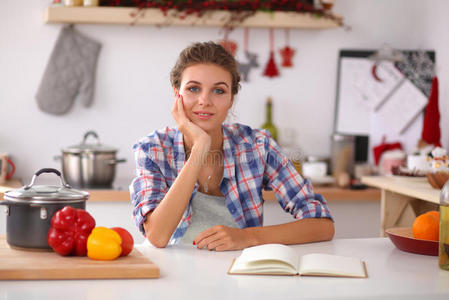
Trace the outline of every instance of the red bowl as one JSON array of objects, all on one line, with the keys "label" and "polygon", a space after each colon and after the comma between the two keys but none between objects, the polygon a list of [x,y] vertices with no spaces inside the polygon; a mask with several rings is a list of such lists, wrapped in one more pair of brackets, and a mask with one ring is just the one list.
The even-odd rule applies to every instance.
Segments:
[{"label": "red bowl", "polygon": [[438,252],[439,242],[437,241],[426,240],[414,238],[413,235],[412,228],[399,228],[390,228],[386,230],[388,236],[395,246],[399,249],[403,251],[419,254],[427,255],[438,256]]}]

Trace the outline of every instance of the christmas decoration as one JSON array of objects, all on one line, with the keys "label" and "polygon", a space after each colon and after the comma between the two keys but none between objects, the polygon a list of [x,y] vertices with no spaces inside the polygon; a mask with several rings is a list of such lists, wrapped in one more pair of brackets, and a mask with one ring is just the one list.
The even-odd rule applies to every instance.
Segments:
[{"label": "christmas decoration", "polygon": [[[170,16],[178,17],[182,19],[189,15],[194,15],[201,16],[208,11],[219,10],[225,10],[231,12],[232,16],[230,23],[225,25],[228,27],[243,22],[244,20],[258,11],[272,12],[277,11],[283,11],[303,13],[305,12],[313,14],[318,17],[322,17],[331,19],[342,25],[342,20],[339,16],[334,16],[328,7],[323,7],[323,5],[315,5],[313,0],[171,0],[167,1],[163,0],[100,0],[100,6],[117,6],[136,7],[140,10],[146,8],[159,8],[167,17],[170,11]],[[139,17],[139,14],[134,15]]]},{"label": "christmas decoration", "polygon": [[231,55],[235,56],[235,55],[237,48],[237,43],[233,41],[228,39],[228,37],[230,30],[229,28],[225,28],[224,39],[217,42],[226,49]]},{"label": "christmas decoration", "polygon": [[432,85],[429,100],[426,109],[423,124],[422,136],[420,137],[427,143],[436,146],[441,146],[441,142],[440,140],[441,136],[441,132],[439,124],[440,120],[439,106],[438,101],[438,80],[436,76],[433,78]]},{"label": "christmas decoration", "polygon": [[248,81],[248,77],[250,69],[254,67],[259,67],[259,65],[257,61],[257,54],[249,52],[248,49],[248,43],[249,29],[245,27],[244,32],[244,52],[245,56],[248,60],[248,62],[246,63],[239,63],[239,71],[242,76],[243,81]]},{"label": "christmas decoration", "polygon": [[270,77],[270,78],[279,76],[279,72],[276,65],[274,55],[274,34],[273,29],[271,29],[269,30],[270,34],[270,57],[265,69],[264,74],[266,76]]},{"label": "christmas decoration", "polygon": [[384,152],[393,150],[397,149],[402,150],[403,148],[401,143],[400,142],[388,143],[386,141],[386,136],[383,136],[381,143],[373,148],[373,153],[375,160],[375,164],[378,165],[381,157]]},{"label": "christmas decoration", "polygon": [[283,60],[282,62],[282,66],[285,67],[291,67],[293,66],[292,61],[291,61],[296,51],[293,49],[289,47],[289,30],[287,29],[285,30],[286,40],[286,46],[283,48],[279,50],[280,54],[281,55]]},{"label": "christmas decoration", "polygon": [[430,96],[431,88],[434,75],[434,63],[426,51],[402,51],[404,58],[403,60],[395,64],[398,69],[419,89],[428,97]]}]

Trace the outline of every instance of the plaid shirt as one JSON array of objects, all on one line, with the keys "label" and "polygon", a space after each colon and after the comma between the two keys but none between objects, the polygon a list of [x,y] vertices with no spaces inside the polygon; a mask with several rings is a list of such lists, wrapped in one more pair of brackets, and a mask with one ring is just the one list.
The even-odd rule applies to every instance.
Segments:
[{"label": "plaid shirt", "polygon": [[[319,194],[315,194],[309,181],[300,176],[267,131],[248,127],[240,124],[223,124],[223,178],[220,184],[220,189],[226,200],[226,205],[233,218],[240,228],[259,226],[263,226],[263,206],[262,189],[274,190],[278,201],[282,208],[296,219],[311,218],[332,218],[327,207],[325,199]],[[136,162],[137,176],[130,185],[131,200],[134,206],[133,214],[135,223],[144,235],[143,225],[147,213],[155,209],[171,187],[184,165],[186,157],[184,149],[182,133],[175,128],[168,127],[163,130],[153,132],[139,141],[133,148]],[[170,244],[177,243],[184,234],[191,223],[192,217],[191,202],[199,186],[197,182],[194,188],[188,205],[177,227],[170,240]]]}]

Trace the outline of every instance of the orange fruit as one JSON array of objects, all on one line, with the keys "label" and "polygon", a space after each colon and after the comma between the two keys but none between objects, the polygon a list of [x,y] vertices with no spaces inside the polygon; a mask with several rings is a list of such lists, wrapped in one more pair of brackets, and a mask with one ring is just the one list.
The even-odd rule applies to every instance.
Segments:
[{"label": "orange fruit", "polygon": [[430,211],[426,213],[429,214],[433,215],[438,218],[438,222],[439,221],[440,215],[439,211]]},{"label": "orange fruit", "polygon": [[439,211],[430,211],[419,216],[415,218],[412,229],[414,237],[419,239],[439,241]]}]

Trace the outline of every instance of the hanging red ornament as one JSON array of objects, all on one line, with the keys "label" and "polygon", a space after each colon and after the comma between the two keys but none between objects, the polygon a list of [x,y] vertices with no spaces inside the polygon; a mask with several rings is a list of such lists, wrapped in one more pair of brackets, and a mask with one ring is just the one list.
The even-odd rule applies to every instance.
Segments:
[{"label": "hanging red ornament", "polygon": [[290,47],[289,46],[289,30],[287,29],[285,30],[286,40],[286,45],[285,47],[280,49],[279,51],[281,56],[282,56],[282,66],[285,67],[291,67],[293,66],[292,61],[292,59],[296,51],[296,50]]},{"label": "hanging red ornament", "polygon": [[225,30],[224,39],[219,41],[218,43],[226,49],[231,55],[235,56],[235,55],[237,48],[237,43],[233,41],[228,39],[228,34],[229,36],[230,29],[226,28]]},{"label": "hanging red ornament", "polygon": [[274,77],[279,76],[279,72],[275,62],[274,51],[274,36],[273,29],[270,29],[270,57],[266,66],[264,73],[264,75],[270,77],[270,78]]}]

